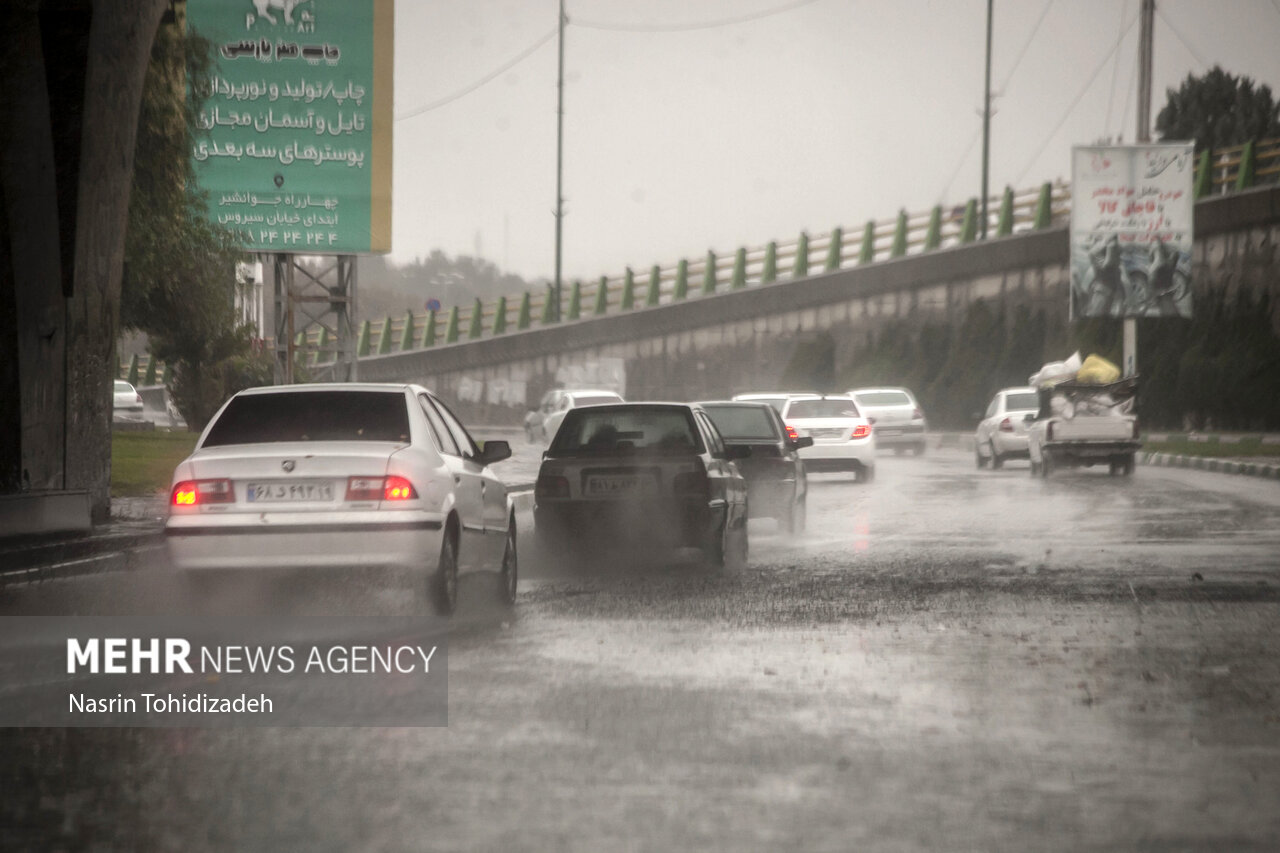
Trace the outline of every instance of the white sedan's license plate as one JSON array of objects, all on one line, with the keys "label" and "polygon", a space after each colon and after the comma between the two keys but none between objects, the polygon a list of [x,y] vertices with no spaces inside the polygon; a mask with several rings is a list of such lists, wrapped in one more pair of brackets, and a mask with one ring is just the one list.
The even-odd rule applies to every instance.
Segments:
[{"label": "white sedan's license plate", "polygon": [[334,491],[332,483],[323,481],[292,481],[288,482],[247,483],[247,501],[252,502],[332,502],[334,498]]},{"label": "white sedan's license plate", "polygon": [[588,495],[595,496],[648,495],[656,491],[653,477],[645,475],[596,475],[588,478],[586,482],[586,491]]}]

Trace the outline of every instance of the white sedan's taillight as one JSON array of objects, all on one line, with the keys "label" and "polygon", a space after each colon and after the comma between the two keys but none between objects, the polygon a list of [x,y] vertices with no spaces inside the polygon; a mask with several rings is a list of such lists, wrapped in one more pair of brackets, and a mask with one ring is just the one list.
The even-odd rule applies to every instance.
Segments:
[{"label": "white sedan's taillight", "polygon": [[230,479],[207,479],[182,481],[176,484],[171,491],[171,506],[191,506],[234,502],[234,492]]},{"label": "white sedan's taillight", "polygon": [[404,477],[394,475],[383,477],[349,477],[345,501],[399,501],[416,499],[418,495],[412,484]]},{"label": "white sedan's taillight", "polygon": [[1001,422],[999,426],[999,431],[1013,433],[1014,429],[1013,423],[1009,417],[1005,417]]},{"label": "white sedan's taillight", "polygon": [[854,440],[866,438],[871,434],[873,428],[869,425],[857,425],[852,432],[850,438]]}]

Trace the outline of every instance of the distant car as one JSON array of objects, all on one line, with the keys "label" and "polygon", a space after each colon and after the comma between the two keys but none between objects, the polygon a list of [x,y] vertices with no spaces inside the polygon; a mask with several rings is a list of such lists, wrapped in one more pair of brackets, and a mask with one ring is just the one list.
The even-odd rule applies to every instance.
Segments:
[{"label": "distant car", "polygon": [[497,572],[497,599],[508,605],[514,602],[517,580],[516,514],[506,489],[489,466],[512,455],[507,441],[488,441],[480,448],[448,407],[427,389],[414,385],[344,383],[255,388],[237,393],[213,416],[191,455],[175,468],[165,532],[173,567],[184,571],[365,566],[407,567],[419,575],[415,586],[443,615],[455,610],[459,574],[474,571]]},{"label": "distant car", "polygon": [[807,481],[805,467],[799,453],[802,448],[812,446],[813,438],[806,436],[790,438],[779,414],[769,403],[742,401],[738,402],[705,402],[701,404],[720,433],[727,446],[742,446],[748,448],[749,456],[735,461],[747,483],[749,513],[751,517],[772,517],[784,532],[795,535],[803,532],[806,523],[807,501]]},{"label": "distant car", "polygon": [[620,403],[624,402],[623,397],[615,392],[604,390],[587,390],[553,389],[544,395],[538,409],[527,414],[524,421],[526,437],[530,443],[549,442],[554,436],[568,410],[582,406]]},{"label": "distant car", "polygon": [[786,401],[781,416],[791,438],[811,437],[814,445],[799,450],[808,472],[847,471],[855,473],[860,483],[874,480],[875,468],[876,436],[870,421],[862,415],[855,401],[848,395],[810,395],[791,397]]},{"label": "distant car", "polygon": [[143,399],[131,383],[121,380],[114,380],[113,385],[113,422],[141,422],[144,418],[143,412],[144,408]]},{"label": "distant car", "polygon": [[916,456],[925,453],[927,423],[923,411],[910,390],[900,387],[854,388],[849,393],[858,404],[860,410],[875,428],[877,446],[883,448],[893,448],[898,455],[910,448]]},{"label": "distant car", "polygon": [[791,396],[802,395],[812,395],[816,392],[806,391],[799,392],[751,392],[734,395],[731,401],[765,402],[772,406],[780,414],[786,402]]},{"label": "distant car", "polygon": [[1027,431],[1028,425],[1027,415],[1035,415],[1039,408],[1039,396],[1035,387],[1021,386],[1002,389],[994,395],[975,432],[975,459],[977,467],[981,469],[990,464],[993,469],[999,469],[1007,459],[1029,459]]},{"label": "distant car", "polygon": [[702,406],[680,403],[628,403],[570,409],[544,456],[535,486],[535,526],[542,552],[572,558],[590,554],[606,544],[627,543],[639,549],[700,548],[711,565],[741,565],[747,560],[747,484],[733,461],[747,456],[746,448],[726,445]]}]

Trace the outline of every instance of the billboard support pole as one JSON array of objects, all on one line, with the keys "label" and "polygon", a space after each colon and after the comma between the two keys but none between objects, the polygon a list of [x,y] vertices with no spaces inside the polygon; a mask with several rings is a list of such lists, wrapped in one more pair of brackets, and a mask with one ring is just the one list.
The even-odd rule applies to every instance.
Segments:
[{"label": "billboard support pole", "polygon": [[[341,255],[319,258],[319,269],[299,264],[295,255],[275,254],[274,260],[276,335],[275,343],[276,361],[274,376],[276,384],[291,384],[296,381],[294,368],[297,351],[296,336],[298,332],[317,326],[326,331],[313,358],[309,359],[312,378],[333,381],[356,381],[358,355],[356,309],[356,255]],[[296,316],[301,313],[302,330],[296,329]]]}]

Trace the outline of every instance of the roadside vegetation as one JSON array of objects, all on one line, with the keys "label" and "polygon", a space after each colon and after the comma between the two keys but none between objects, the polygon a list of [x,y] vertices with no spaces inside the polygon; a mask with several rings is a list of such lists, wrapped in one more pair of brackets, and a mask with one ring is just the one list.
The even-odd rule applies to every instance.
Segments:
[{"label": "roadside vegetation", "polygon": [[191,452],[199,436],[197,432],[179,431],[113,431],[112,440],[110,493],[112,497],[140,497],[164,494],[168,489],[175,466]]}]

